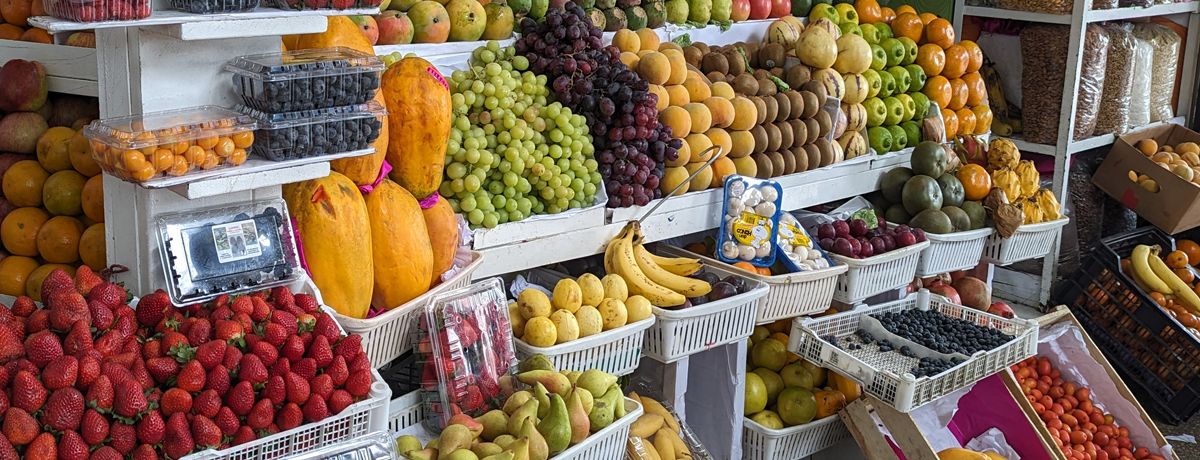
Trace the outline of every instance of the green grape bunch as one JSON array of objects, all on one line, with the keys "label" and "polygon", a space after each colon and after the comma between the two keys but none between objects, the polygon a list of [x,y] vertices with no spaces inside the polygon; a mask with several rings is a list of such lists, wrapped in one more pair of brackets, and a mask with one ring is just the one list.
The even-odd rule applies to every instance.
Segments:
[{"label": "green grape bunch", "polygon": [[450,203],[455,212],[463,213],[472,227],[492,228],[502,223],[519,221],[533,215],[552,214],[593,205],[601,180],[585,118],[551,99],[546,77],[529,72],[529,60],[516,54],[512,47],[501,48],[496,41],[473,51],[468,70],[453,71],[450,80],[454,120],[446,155],[444,180],[439,191]]}]

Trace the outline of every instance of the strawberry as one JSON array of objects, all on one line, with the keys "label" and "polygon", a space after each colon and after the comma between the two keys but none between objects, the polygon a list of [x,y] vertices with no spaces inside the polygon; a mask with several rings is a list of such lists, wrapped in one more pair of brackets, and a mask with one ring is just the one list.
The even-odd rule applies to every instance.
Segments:
[{"label": "strawberry", "polygon": [[36,310],[36,306],[32,298],[23,295],[16,298],[11,308],[12,313],[16,316],[24,317],[28,317]]},{"label": "strawberry", "polygon": [[17,460],[23,457],[19,457],[15,449],[4,437],[0,437],[0,460]]},{"label": "strawberry", "polygon": [[187,413],[191,410],[193,401],[192,395],[187,391],[180,388],[170,388],[163,393],[159,403],[159,407],[162,413],[169,417],[172,413],[180,412]]},{"label": "strawberry", "polygon": [[0,414],[7,410],[11,407],[9,403],[8,394],[0,390]]},{"label": "strawberry", "polygon": [[[482,393],[477,386],[467,386],[465,395],[462,396],[460,403],[464,409],[471,411],[475,411],[484,407],[484,402]],[[351,392],[352,396],[354,394],[352,390]]]},{"label": "strawberry", "polygon": [[[48,432],[42,432],[29,444],[24,453],[24,458],[35,459],[57,459],[57,443],[53,435]],[[55,272],[64,273],[60,270],[55,270]]]},{"label": "strawberry", "polygon": [[6,363],[5,367],[8,371],[10,375],[14,375],[18,372],[23,370],[35,375],[40,374],[40,368],[25,358],[19,358],[19,359]]},{"label": "strawberry", "polygon": [[18,372],[13,379],[11,391],[11,406],[22,409],[29,413],[33,413],[40,409],[46,401],[48,396],[48,392],[34,374],[23,370]]},{"label": "strawberry", "polygon": [[289,312],[281,310],[275,310],[271,317],[271,322],[282,325],[289,335],[296,335],[298,332],[298,325],[296,316]]},{"label": "strawberry", "polygon": [[121,353],[127,338],[118,331],[114,329],[106,333],[94,342],[94,348],[101,353],[101,355],[106,357]]},{"label": "strawberry", "polygon": [[44,302],[49,298],[52,293],[60,292],[64,290],[74,292],[76,291],[73,280],[70,274],[60,269],[55,269],[43,280],[40,291],[41,300]]},{"label": "strawberry", "polygon": [[[364,352],[357,357],[349,362],[349,369],[351,373],[360,371],[369,372],[372,368],[371,363]],[[451,361],[446,363],[452,365]]]},{"label": "strawberry", "polygon": [[122,454],[115,449],[109,446],[104,446],[91,453],[90,457],[88,457],[88,460],[123,460],[124,458]]},{"label": "strawberry", "polygon": [[290,360],[285,359],[277,359],[275,363],[271,367],[269,374],[272,376],[285,376],[291,372]]},{"label": "strawberry", "polygon": [[320,308],[319,304],[314,297],[308,294],[296,294],[294,297],[294,301],[295,305],[305,312],[312,313],[316,311]]},{"label": "strawberry", "polygon": [[225,319],[217,319],[215,324],[216,336],[217,339],[232,343],[241,340],[244,335],[244,330],[242,324],[236,321]]},{"label": "strawberry", "polygon": [[213,337],[212,324],[206,319],[202,318],[198,318],[193,320],[187,332],[187,336],[189,343],[195,346],[201,345],[209,341]]},{"label": "strawberry", "polygon": [[313,378],[316,374],[316,366],[315,361],[311,358],[304,358],[292,364],[292,371],[308,379]]},{"label": "strawberry", "polygon": [[281,350],[283,356],[294,362],[299,360],[303,357],[306,350],[302,340],[297,336],[288,336]]},{"label": "strawberry", "polygon": [[191,347],[186,336],[176,331],[170,330],[164,332],[162,339],[162,347],[166,353],[178,356]]},{"label": "strawberry", "polygon": [[43,409],[40,421],[52,429],[60,431],[77,429],[82,419],[84,408],[84,397],[76,388],[62,388],[54,391],[49,397]]},{"label": "strawberry", "polygon": [[159,457],[153,446],[149,444],[141,444],[132,452],[132,460],[159,460]]},{"label": "strawberry", "polygon": [[164,356],[161,346],[161,341],[157,339],[148,339],[142,345],[142,353],[143,358],[148,360],[150,359]]},{"label": "strawberry", "polygon": [[25,341],[24,345],[26,357],[35,365],[40,368],[57,358],[63,356],[63,350],[60,342],[57,336],[49,331],[42,331],[28,337]]},{"label": "strawberry", "polygon": [[114,401],[113,406],[115,414],[119,416],[132,419],[148,408],[148,402],[139,383],[134,380],[126,380],[118,383],[115,388]]},{"label": "strawberry", "polygon": [[251,411],[246,418],[246,423],[252,428],[256,429],[261,429],[265,428],[272,423],[275,417],[275,413],[273,405],[271,401],[266,399],[261,399],[253,407]]},{"label": "strawberry", "polygon": [[115,321],[113,326],[113,330],[118,331],[123,337],[133,337],[136,333],[138,326],[135,319],[129,315],[119,315]]},{"label": "strawberry", "polygon": [[215,340],[203,344],[198,347],[195,354],[194,359],[200,363],[205,370],[210,370],[221,363],[227,346],[225,342],[220,340]]},{"label": "strawberry", "polygon": [[104,375],[100,375],[89,389],[86,398],[87,406],[103,411],[107,411],[111,409],[114,401],[114,389],[108,376]]},{"label": "strawberry", "polygon": [[324,370],[325,374],[329,376],[334,386],[339,386],[343,385],[349,376],[349,372],[346,359],[339,355],[335,357],[328,367]]},{"label": "strawberry", "polygon": [[312,394],[326,399],[332,392],[334,388],[332,378],[327,374],[316,375],[312,380],[308,382],[310,386]]},{"label": "strawberry", "polygon": [[[7,388],[11,382],[11,378],[12,374],[8,367],[4,366],[0,368],[0,388]],[[5,393],[4,391],[0,391],[0,393]]]},{"label": "strawberry", "polygon": [[0,363],[7,362],[21,357],[25,355],[25,349],[18,336],[12,329],[5,327],[0,327]]},{"label": "strawberry", "polygon": [[270,307],[263,298],[256,296],[251,296],[252,306],[253,308],[250,314],[251,319],[256,322],[260,322],[265,320],[272,315],[272,311]]},{"label": "strawberry", "polygon": [[26,334],[29,335],[45,330],[49,328],[49,310],[43,309],[39,309],[29,315],[26,322]]},{"label": "strawberry", "polygon": [[78,377],[79,362],[76,357],[69,355],[64,355],[52,361],[43,369],[42,376],[42,380],[45,387],[49,390],[55,390],[74,386]]},{"label": "strawberry", "polygon": [[264,399],[270,400],[273,404],[283,404],[287,399],[287,390],[286,377],[280,376],[272,376],[268,381],[264,387],[260,396]]},{"label": "strawberry", "polygon": [[119,452],[124,454],[131,452],[137,445],[137,437],[136,428],[132,425],[119,422],[114,422],[110,428],[110,440],[109,445]]},{"label": "strawberry", "polygon": [[213,420],[220,429],[222,434],[228,436],[232,436],[237,430],[240,425],[240,419],[234,414],[230,408],[226,407],[221,407],[216,416]]},{"label": "strawberry", "polygon": [[[87,443],[83,440],[79,433],[72,431],[66,431],[61,434],[57,447],[59,460],[87,460],[89,457],[89,451]],[[121,456],[114,451],[111,451],[116,455],[116,459],[120,460]]]},{"label": "strawberry", "polygon": [[235,446],[251,442],[257,439],[257,436],[252,428],[242,425],[244,426],[239,427],[233,437],[231,444]]},{"label": "strawberry", "polygon": [[249,382],[243,381],[233,387],[225,397],[225,403],[236,415],[244,416],[251,412],[255,399],[253,387]]},{"label": "strawberry", "polygon": [[328,339],[323,336],[316,336],[308,349],[307,357],[313,359],[318,368],[322,368],[329,365],[333,359],[333,353]]},{"label": "strawberry", "polygon": [[85,411],[81,424],[82,431],[81,435],[84,441],[89,445],[100,445],[109,436],[110,426],[109,421],[101,414],[94,409],[89,409]]},{"label": "strawberry", "polygon": [[[93,288],[90,292],[86,294],[89,304],[94,302],[107,307],[114,310],[117,306],[124,304],[126,297],[126,292],[120,285],[105,282]],[[139,302],[139,310],[143,304]],[[141,301],[144,302],[145,298]]]},{"label": "strawberry", "polygon": [[[159,410],[150,410],[139,420],[136,426],[137,438],[141,443],[154,444],[161,442],[164,436],[165,426],[163,415]],[[175,412],[186,414],[186,411],[182,412]]]},{"label": "strawberry", "polygon": [[285,286],[280,286],[271,289],[269,295],[272,302],[277,309],[287,309],[287,306],[295,305],[295,300],[293,294],[289,288]]},{"label": "strawberry", "polygon": [[330,315],[323,313],[317,315],[313,331],[314,335],[323,336],[331,342],[335,341],[341,336],[341,332],[333,318]]},{"label": "strawberry", "polygon": [[205,389],[212,389],[220,393],[225,393],[230,387],[232,383],[228,370],[222,365],[218,363],[212,370],[208,371],[205,381]]},{"label": "strawberry", "polygon": [[332,414],[337,414],[353,403],[353,398],[347,391],[338,388],[331,393],[328,399],[328,407]]},{"label": "strawberry", "polygon": [[154,328],[164,319],[166,311],[171,307],[169,296],[161,289],[143,297],[138,301],[138,307],[135,311],[135,315],[138,323],[145,327]]},{"label": "strawberry", "polygon": [[334,353],[338,356],[345,358],[348,361],[353,359],[363,352],[362,347],[362,337],[358,335],[348,335],[341,339],[334,348]]},{"label": "strawberry", "polygon": [[53,330],[66,331],[78,320],[86,321],[90,325],[91,315],[85,299],[77,292],[69,291],[51,293],[48,297],[43,298],[50,307],[50,325]]},{"label": "strawberry", "polygon": [[158,357],[147,360],[145,366],[148,372],[154,380],[160,384],[165,384],[170,379],[174,377],[178,374],[180,368],[178,363],[174,358],[166,357]]},{"label": "strawberry", "polygon": [[221,363],[228,369],[235,369],[239,366],[243,353],[235,346],[228,346],[225,351],[225,355]]},{"label": "strawberry", "polygon": [[290,373],[284,378],[286,385],[286,400],[295,403],[302,403],[307,400],[310,395],[310,386],[309,381],[295,373]]},{"label": "strawberry", "polygon": [[220,308],[224,308],[228,307],[231,301],[231,295],[223,293],[214,298],[211,305],[214,310]]},{"label": "strawberry", "polygon": [[103,360],[101,364],[101,374],[108,376],[110,382],[121,382],[125,380],[133,380],[134,378],[127,367],[116,357],[108,357]]},{"label": "strawberry", "polygon": [[289,337],[286,329],[282,325],[274,323],[268,323],[263,326],[263,340],[274,347],[281,347]]},{"label": "strawberry", "polygon": [[202,392],[193,399],[192,410],[193,413],[210,417],[214,417],[220,409],[222,402],[220,393],[210,389]]},{"label": "strawberry", "polygon": [[324,399],[314,397],[307,400],[303,406],[302,411],[307,422],[316,422],[322,420],[330,415],[328,408]]},{"label": "strawberry", "polygon": [[110,308],[98,302],[92,301],[87,303],[91,320],[91,324],[98,330],[106,330],[113,326],[116,319],[114,314]]},{"label": "strawberry", "polygon": [[20,408],[14,407],[10,407],[4,414],[4,419],[2,428],[2,432],[5,438],[12,444],[18,446],[25,445],[33,441],[41,431],[41,425],[26,411]]},{"label": "strawberry", "polygon": [[278,349],[274,346],[264,341],[256,342],[250,352],[259,357],[262,363],[267,366],[273,365],[279,357]]},{"label": "strawberry", "polygon": [[77,290],[80,294],[85,296],[88,295],[91,290],[104,282],[91,268],[85,265],[82,265],[76,269],[74,282]]},{"label": "strawberry", "polygon": [[176,413],[169,418],[166,425],[163,446],[163,450],[166,455],[173,458],[179,458],[191,452],[196,447],[185,415],[181,413]]},{"label": "strawberry", "polygon": [[214,322],[221,320],[228,320],[233,317],[233,312],[227,307],[220,307],[214,306],[209,314],[209,319]]},{"label": "strawberry", "polygon": [[244,313],[248,315],[253,311],[253,303],[250,296],[243,295],[235,298],[230,306],[231,310],[235,313]]},{"label": "strawberry", "polygon": [[139,360],[134,362],[134,365],[131,370],[131,373],[136,381],[145,389],[155,388],[155,384],[153,379],[150,375],[142,361]]},{"label": "strawberry", "polygon": [[239,381],[255,384],[263,383],[267,380],[268,374],[267,369],[259,357],[253,354],[245,354],[240,361],[238,369],[238,375]]},{"label": "strawberry", "polygon": [[372,381],[372,377],[370,371],[361,371],[352,372],[347,379],[344,385],[345,390],[353,396],[357,398],[362,398],[369,395]]},{"label": "strawberry", "polygon": [[316,316],[306,312],[300,311],[297,315],[298,329],[301,334],[309,333],[315,328]]},{"label": "strawberry", "polygon": [[193,360],[184,365],[180,371],[176,381],[176,386],[182,389],[193,393],[201,391],[205,386],[206,373],[204,369],[198,361]]},{"label": "strawberry", "polygon": [[63,341],[63,349],[64,353],[73,355],[93,348],[93,338],[88,326],[84,321],[77,321],[72,327]]},{"label": "strawberry", "polygon": [[196,415],[191,421],[192,436],[197,448],[219,448],[223,434],[219,427],[209,418],[201,415]]},{"label": "strawberry", "polygon": [[91,386],[100,375],[101,365],[99,359],[89,354],[82,354],[79,360],[79,369],[77,381],[78,385],[82,388],[87,388]]},{"label": "strawberry", "polygon": [[127,334],[125,339],[121,348],[121,353],[128,354],[141,358],[139,354],[141,350],[137,337],[133,337],[132,334]]}]

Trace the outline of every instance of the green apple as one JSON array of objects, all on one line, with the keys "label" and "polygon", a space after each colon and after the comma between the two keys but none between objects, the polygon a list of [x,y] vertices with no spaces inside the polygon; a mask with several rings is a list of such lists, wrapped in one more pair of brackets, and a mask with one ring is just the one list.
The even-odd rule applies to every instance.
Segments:
[{"label": "green apple", "polygon": [[908,91],[917,92],[922,90],[926,82],[927,77],[922,67],[916,64],[909,64],[904,67],[910,75],[911,80],[911,84]]},{"label": "green apple", "polygon": [[855,9],[853,4],[842,3],[835,5],[835,7],[841,19],[840,24],[844,24],[848,23],[855,24],[859,24],[859,17]]},{"label": "green apple", "polygon": [[892,38],[881,40],[880,45],[885,51],[887,55],[888,66],[895,66],[899,65],[905,57],[907,53],[903,44],[898,39]]},{"label": "green apple", "polygon": [[901,93],[893,96],[900,101],[904,110],[904,114],[900,122],[912,120],[915,115],[916,109],[915,102],[909,94]]},{"label": "green apple", "polygon": [[887,109],[885,103],[879,98],[874,97],[866,99],[863,103],[863,105],[866,110],[867,120],[867,125],[873,127],[882,125],[887,115]]},{"label": "green apple", "polygon": [[892,94],[906,93],[911,86],[911,77],[907,70],[903,67],[897,66],[887,68],[887,72],[894,78],[896,85],[896,91]]},{"label": "green apple", "polygon": [[892,150],[897,151],[906,148],[909,144],[907,137],[907,133],[901,126],[895,125],[887,127],[892,137]]},{"label": "green apple", "polygon": [[875,26],[880,34],[880,41],[894,36],[891,27],[886,23],[876,23]]},{"label": "green apple", "polygon": [[888,129],[881,126],[876,126],[868,128],[867,133],[868,143],[877,154],[883,154],[892,151],[892,138],[891,133]]},{"label": "green apple", "polygon": [[879,32],[875,25],[871,24],[860,24],[860,29],[862,33],[865,40],[870,44],[877,44],[880,39]]},{"label": "green apple", "polygon": [[814,22],[818,19],[823,18],[828,18],[835,24],[841,24],[841,19],[840,14],[834,6],[830,4],[815,4],[810,11],[809,20],[810,22]]},{"label": "green apple", "polygon": [[916,60],[918,56],[918,46],[916,42],[907,37],[900,37],[896,39],[899,40],[905,48],[906,54],[901,63],[903,65],[913,64]]},{"label": "green apple", "polygon": [[869,68],[876,70],[882,70],[887,67],[888,57],[887,53],[879,44],[871,44],[872,58],[872,62]]},{"label": "green apple", "polygon": [[913,99],[915,108],[914,117],[915,120],[923,120],[929,112],[930,106],[930,102],[927,96],[919,92],[910,93],[910,97]]},{"label": "green apple", "polygon": [[862,36],[860,25],[848,22],[843,22],[839,27],[843,36],[848,34],[852,34]]},{"label": "green apple", "polygon": [[877,96],[884,97],[891,96],[896,93],[897,86],[894,77],[888,72],[878,72],[881,82],[881,89]]},{"label": "green apple", "polygon": [[883,124],[889,126],[898,124],[903,119],[904,111],[903,106],[897,98],[893,97],[885,97],[883,101],[886,108],[886,115]]},{"label": "green apple", "polygon": [[915,146],[921,139],[920,124],[916,121],[910,121],[901,122],[900,126],[905,132],[908,143]]},{"label": "green apple", "polygon": [[866,96],[868,98],[877,96],[881,90],[882,82],[879,73],[874,69],[868,69],[861,74],[867,80],[868,86],[867,84],[868,90]]}]

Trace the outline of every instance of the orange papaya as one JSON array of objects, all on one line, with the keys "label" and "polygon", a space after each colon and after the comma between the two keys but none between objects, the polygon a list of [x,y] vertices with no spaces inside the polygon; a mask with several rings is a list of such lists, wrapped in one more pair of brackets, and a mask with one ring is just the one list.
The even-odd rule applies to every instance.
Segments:
[{"label": "orange papaya", "polygon": [[420,200],[437,191],[442,181],[445,155],[449,140],[452,117],[451,97],[446,80],[430,62],[417,57],[407,57],[392,65],[382,76],[382,90],[389,114],[389,136],[387,160],[393,168],[390,177]]},{"label": "orange papaya", "polygon": [[433,252],[433,261],[431,286],[440,282],[441,276],[453,266],[453,261],[460,242],[459,228],[456,216],[448,201],[442,197],[433,206],[422,210]]},{"label": "orange papaya", "polygon": [[434,257],[424,218],[419,204],[412,194],[391,180],[384,179],[371,193],[366,195],[366,205],[370,222],[374,284],[371,304],[380,309],[389,309],[399,306],[428,291],[433,270]]},{"label": "orange papaya", "polygon": [[310,274],[327,305],[344,315],[356,318],[364,318],[371,303],[373,276],[371,233],[366,204],[356,185],[345,176],[336,172],[332,172],[326,177],[283,186],[283,195],[301,238],[301,243]]},{"label": "orange papaya", "polygon": [[[388,138],[389,134],[388,125],[388,118],[386,114],[379,117],[381,124],[379,136],[373,144],[374,152],[370,154],[356,157],[333,160],[330,165],[332,170],[341,173],[358,185],[365,185],[374,184],[387,153]],[[382,106],[386,105],[381,92],[377,92],[374,101]]]},{"label": "orange papaya", "polygon": [[325,32],[311,34],[289,35],[283,37],[283,48],[289,50],[295,50],[344,47],[375,55],[374,48],[358,26],[347,16],[327,16],[328,25]]}]

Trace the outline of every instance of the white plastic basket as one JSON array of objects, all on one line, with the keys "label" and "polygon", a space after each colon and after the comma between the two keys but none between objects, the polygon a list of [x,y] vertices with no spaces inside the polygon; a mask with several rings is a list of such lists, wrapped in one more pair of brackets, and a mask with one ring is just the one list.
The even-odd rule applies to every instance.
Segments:
[{"label": "white plastic basket", "polygon": [[388,408],[388,431],[394,434],[412,426],[420,424],[423,419],[423,408],[420,397],[420,391],[412,391],[390,401]]},{"label": "white plastic basket", "polygon": [[347,333],[363,336],[363,348],[373,366],[379,368],[389,363],[411,349],[412,313],[419,311],[439,293],[467,286],[470,282],[472,274],[482,262],[482,254],[474,251],[460,249],[459,257],[466,257],[467,261],[452,277],[419,296],[404,304],[371,318],[354,318],[335,313],[333,316]]},{"label": "white plastic basket", "polygon": [[[765,297],[758,302],[756,317],[756,324],[766,324],[777,320],[822,312],[829,308],[837,282],[837,276],[847,272],[848,265],[840,264],[823,269],[770,276],[754,274],[744,270],[738,272],[745,277],[766,284],[769,289]],[[715,259],[683,250],[668,249],[661,246],[663,252],[677,256],[700,258],[705,265],[727,267],[731,269],[736,268]]]},{"label": "white plastic basket", "polygon": [[[837,371],[861,383],[865,392],[902,412],[909,412],[918,407],[1002,370],[1036,353],[1038,332],[1036,320],[1009,319],[950,303],[943,297],[922,290],[903,299],[818,318],[798,318],[793,324],[788,349],[821,367]],[[916,377],[906,371],[912,367],[912,359],[897,360],[894,352],[882,353],[860,349],[852,353],[831,344],[824,337],[844,338],[854,334],[859,330],[861,317],[892,312],[935,309],[941,314],[998,330],[1014,337],[1009,342],[992,350],[978,352],[965,361],[936,376]]]},{"label": "white plastic basket", "polygon": [[[762,282],[746,277],[743,270],[723,268],[719,265],[705,265],[705,269],[722,277],[733,276],[744,279],[750,290],[745,293],[681,310],[669,310],[653,306],[657,321],[647,332],[646,344],[643,349],[645,355],[664,363],[670,363],[692,354],[747,338],[753,333],[758,303],[768,292],[768,286]],[[660,245],[655,249],[665,255],[686,256],[688,252],[665,245]]]},{"label": "white plastic basket", "polygon": [[583,441],[552,457],[553,460],[615,460],[624,458],[626,445],[631,425],[644,413],[640,402],[627,397],[623,398],[627,414],[603,429],[590,435]]},{"label": "white plastic basket", "polygon": [[997,232],[989,237],[983,255],[984,259],[993,264],[1002,266],[1009,265],[1016,262],[1043,257],[1049,253],[1052,246],[1060,237],[1062,227],[1069,222],[1070,218],[1064,217],[1056,220],[1034,224],[1027,224],[1019,226],[1014,234],[1008,238],[1001,238]]},{"label": "white plastic basket", "polygon": [[826,449],[850,437],[850,433],[838,415],[836,414],[805,424],[777,430],[765,427],[748,418],[743,419],[743,460],[799,460]]},{"label": "white plastic basket", "polygon": [[519,359],[524,359],[535,354],[542,354],[549,358],[555,369],[582,371],[595,368],[617,376],[629,375],[637,368],[640,361],[646,330],[657,321],[653,315],[646,319],[587,337],[545,348],[530,345],[517,337],[514,341],[516,353]]},{"label": "white plastic basket", "polygon": [[830,253],[831,257],[838,262],[847,266],[847,271],[838,277],[836,289],[832,298],[842,303],[853,304],[878,294],[902,287],[913,280],[922,251],[931,244],[926,241],[863,259],[857,259]]},{"label": "white plastic basket", "polygon": [[924,277],[972,268],[978,265],[988,238],[994,231],[990,228],[979,229],[943,234],[936,234],[926,233],[926,238],[929,242],[929,246],[921,252],[916,271],[917,276]]}]

